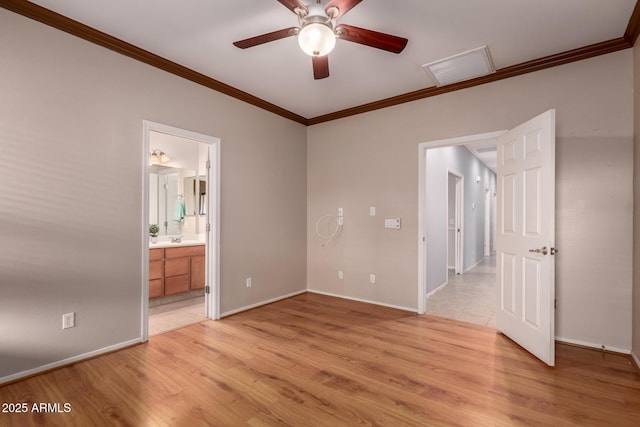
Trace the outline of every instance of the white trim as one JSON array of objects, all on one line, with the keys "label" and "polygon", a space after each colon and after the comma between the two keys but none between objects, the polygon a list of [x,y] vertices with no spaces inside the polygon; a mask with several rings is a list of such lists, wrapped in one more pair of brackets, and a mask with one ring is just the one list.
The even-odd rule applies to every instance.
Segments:
[{"label": "white trim", "polygon": [[[456,222],[454,225],[454,270],[455,274],[462,274],[467,270],[464,270],[464,236],[465,232],[464,221],[464,206],[465,198],[464,194],[465,176],[456,170],[447,168],[446,188],[445,197],[445,204],[447,207],[447,244],[446,249],[448,257],[448,225],[449,215],[448,208],[449,202],[448,198],[449,194],[449,175],[453,175],[458,178],[455,185],[455,190],[454,217]],[[457,229],[460,229],[459,236]]]},{"label": "white trim", "polygon": [[441,290],[446,286],[448,285],[448,281],[445,281],[445,282],[433,290],[431,292],[427,293],[426,297],[427,299],[432,296],[437,292]]},{"label": "white trim", "polygon": [[82,354],[70,357],[65,359],[40,366],[39,367],[12,374],[8,376],[0,378],[0,385],[9,382],[57,368],[63,367],[75,363],[126,348],[143,342],[142,338],[138,338],[126,341],[121,343],[95,350]]},{"label": "white trim", "polygon": [[[210,239],[213,239],[211,246],[215,251],[215,255],[214,259],[215,265],[215,274],[211,281],[214,294],[213,306],[209,305],[208,310],[210,317],[216,320],[220,320],[220,291],[221,293],[220,276],[221,270],[220,257],[221,251],[220,246],[221,200],[221,146],[220,139],[213,147],[213,158],[210,159],[215,169],[215,174],[211,177],[215,179],[216,196],[214,201],[209,198],[209,203],[208,212],[215,212],[210,209],[213,202],[216,216],[214,223],[210,225],[214,227],[214,232],[210,234]],[[212,153],[212,148],[210,147],[210,156]]]},{"label": "white trim", "polygon": [[491,252],[490,243],[491,239],[490,235],[491,223],[491,190],[485,186],[484,195],[484,236],[483,240],[484,252],[484,257],[489,257]]},{"label": "white trim", "polygon": [[[207,271],[214,270],[213,277],[208,277],[211,288],[211,294],[207,298],[208,303],[206,309],[207,316],[216,320],[220,318],[220,223],[220,138],[207,135],[146,120],[143,120],[143,151],[142,160],[143,164],[142,171],[143,195],[142,203],[143,209],[142,225],[141,229],[143,246],[142,263],[142,307],[141,334],[143,342],[148,340],[148,307],[149,303],[148,292],[148,270],[149,240],[148,236],[149,218],[148,200],[149,196],[149,167],[148,163],[149,147],[149,135],[151,131],[157,132],[191,140],[209,145],[209,157],[215,168],[214,176],[216,192],[215,197],[208,197],[209,203],[207,212],[216,212],[215,224],[213,232],[208,234],[207,251],[213,251],[212,255],[207,257]],[[215,208],[211,209],[213,203]]]},{"label": "white trim", "polygon": [[417,302],[418,314],[424,314],[426,301],[426,244],[427,240],[426,231],[426,213],[424,208],[426,189],[425,181],[426,175],[426,149],[463,144],[473,141],[495,139],[508,131],[504,130],[492,132],[424,142],[418,144],[419,181],[418,204],[418,267]]},{"label": "white trim", "polygon": [[596,344],[588,342],[566,338],[558,337],[556,335],[555,340],[557,342],[571,344],[602,350],[618,353],[625,354],[632,354],[629,349],[624,349],[608,346],[601,344]]},{"label": "white trim", "polygon": [[307,292],[339,298],[349,300],[386,307],[415,313],[418,311],[414,308],[407,307],[384,303],[376,301],[369,300],[337,294],[321,291],[311,289],[307,289]]},{"label": "white trim", "polygon": [[253,304],[227,311],[221,314],[220,317],[225,317],[245,311],[272,303],[289,298],[302,294],[306,293],[307,291],[305,288],[304,290],[298,291],[288,294],[266,300]]}]

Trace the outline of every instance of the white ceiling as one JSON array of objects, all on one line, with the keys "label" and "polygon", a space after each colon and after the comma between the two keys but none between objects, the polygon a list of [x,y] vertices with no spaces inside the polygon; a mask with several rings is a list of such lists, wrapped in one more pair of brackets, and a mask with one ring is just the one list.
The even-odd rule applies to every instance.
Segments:
[{"label": "white ceiling", "polygon": [[637,0],[364,0],[341,18],[339,22],[409,38],[405,51],[398,55],[361,45],[340,40],[329,57],[330,78],[314,81],[310,57],[299,49],[295,36],[244,50],[234,47],[232,42],[268,32],[297,25],[297,17],[275,0],[237,0],[231,1],[197,0],[166,1],[152,0],[32,0],[37,4],[173,61],[302,116],[310,118],[432,86],[434,82],[420,65],[485,45],[488,46],[497,69],[600,42],[622,37]]}]

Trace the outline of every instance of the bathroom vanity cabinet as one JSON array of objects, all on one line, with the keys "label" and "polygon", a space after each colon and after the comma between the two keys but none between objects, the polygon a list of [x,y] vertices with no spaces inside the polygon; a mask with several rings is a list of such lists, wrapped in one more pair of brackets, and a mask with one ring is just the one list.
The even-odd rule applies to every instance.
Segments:
[{"label": "bathroom vanity cabinet", "polygon": [[149,258],[149,297],[152,298],[180,293],[192,290],[201,289],[205,287],[205,245],[196,245],[194,246],[187,246],[160,248],[150,249]]}]

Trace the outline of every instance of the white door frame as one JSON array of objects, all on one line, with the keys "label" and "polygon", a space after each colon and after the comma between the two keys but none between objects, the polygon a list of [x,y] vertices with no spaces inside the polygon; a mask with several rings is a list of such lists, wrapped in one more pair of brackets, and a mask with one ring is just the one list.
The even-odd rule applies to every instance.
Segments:
[{"label": "white door frame", "polygon": [[202,134],[146,120],[143,121],[142,183],[143,187],[141,230],[142,248],[142,308],[141,331],[143,341],[148,341],[149,277],[149,239],[148,235],[149,221],[149,165],[148,160],[150,149],[150,132],[153,131],[208,144],[208,156],[212,166],[213,173],[207,173],[208,184],[212,194],[207,197],[207,218],[212,230],[206,234],[206,283],[210,288],[210,293],[207,297],[206,316],[216,320],[220,318],[220,205],[220,138]]},{"label": "white door frame", "polygon": [[484,256],[489,257],[491,253],[491,248],[490,244],[491,238],[490,228],[491,222],[491,191],[489,188],[485,188],[484,200],[485,206],[484,213],[485,211],[484,226]]},{"label": "white door frame", "polygon": [[428,236],[426,236],[426,211],[425,207],[426,193],[426,151],[429,149],[463,144],[474,141],[495,139],[506,132],[506,130],[439,140],[425,142],[418,144],[419,176],[418,215],[418,284],[417,288],[418,306],[418,314],[425,314],[426,298],[426,246],[428,243]]},{"label": "white door frame", "polygon": [[[453,175],[457,178],[455,187],[454,216],[455,220],[454,229],[454,274],[463,274],[464,246],[464,175],[452,169],[447,169],[447,175]],[[447,190],[448,190],[448,178],[447,180]],[[448,207],[448,199],[446,206]],[[447,199],[449,193],[447,192]]]}]

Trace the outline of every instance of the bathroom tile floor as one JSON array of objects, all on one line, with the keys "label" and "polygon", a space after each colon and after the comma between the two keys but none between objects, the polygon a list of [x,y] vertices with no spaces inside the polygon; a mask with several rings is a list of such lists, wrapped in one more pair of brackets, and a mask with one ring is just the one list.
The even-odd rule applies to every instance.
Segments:
[{"label": "bathroom tile floor", "polygon": [[426,314],[492,327],[495,327],[495,316],[496,294],[495,286],[496,268],[496,259],[494,255],[486,258],[473,268],[461,275],[453,275],[453,270],[449,270],[448,284],[426,300]]},{"label": "bathroom tile floor", "polygon": [[149,308],[149,336],[157,335],[166,332],[196,323],[206,320],[205,309],[205,297],[198,297],[161,305]]}]

